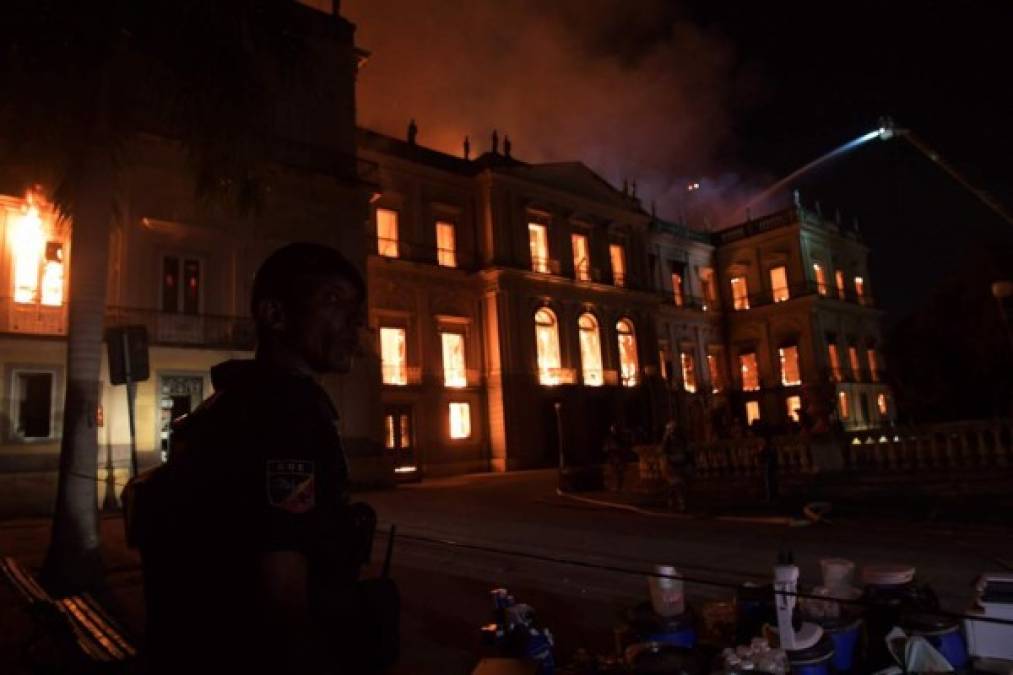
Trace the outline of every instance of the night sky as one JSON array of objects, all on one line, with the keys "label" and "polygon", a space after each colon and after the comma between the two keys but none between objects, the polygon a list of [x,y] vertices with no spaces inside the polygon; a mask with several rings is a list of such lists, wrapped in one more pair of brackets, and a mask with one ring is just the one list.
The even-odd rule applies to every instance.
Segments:
[{"label": "night sky", "polygon": [[[516,156],[529,161],[582,160],[617,185],[626,177],[638,181],[645,205],[656,201],[660,215],[677,220],[688,212],[692,226],[717,227],[744,219],[743,202],[781,177],[847,141],[875,128],[880,115],[891,115],[899,126],[911,129],[972,181],[1013,210],[1009,163],[1013,148],[1009,38],[1013,7],[1007,2],[844,3],[567,0],[545,3],[528,0],[345,0],[342,12],[359,25],[358,44],[373,53],[358,83],[360,124],[401,136],[409,118],[418,119],[420,143],[458,154],[465,133],[481,153],[493,128],[511,134]],[[856,215],[873,250],[872,288],[892,321],[915,309],[931,289],[980,247],[1010,249],[1013,231],[903,140],[869,143],[796,182],[808,206],[818,199],[827,214],[839,208],[847,220]],[[704,188],[688,202],[685,184],[699,180]],[[788,202],[787,191],[766,208]]]}]

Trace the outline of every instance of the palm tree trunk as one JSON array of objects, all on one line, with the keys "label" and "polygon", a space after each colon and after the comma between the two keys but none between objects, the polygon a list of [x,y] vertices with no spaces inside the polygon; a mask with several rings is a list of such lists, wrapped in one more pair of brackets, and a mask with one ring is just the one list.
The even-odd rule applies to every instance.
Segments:
[{"label": "palm tree trunk", "polygon": [[102,579],[99,539],[97,488],[98,449],[96,423],[107,282],[108,242],[113,212],[114,187],[112,171],[102,159],[85,163],[71,206],[72,220],[65,398],[57,496],[50,544],[41,577],[51,591],[58,594],[68,594],[96,588]]}]

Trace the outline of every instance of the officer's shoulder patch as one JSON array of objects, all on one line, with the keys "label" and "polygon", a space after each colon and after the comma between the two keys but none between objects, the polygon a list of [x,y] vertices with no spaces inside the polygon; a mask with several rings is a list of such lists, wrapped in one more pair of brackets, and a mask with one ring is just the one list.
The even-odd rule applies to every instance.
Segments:
[{"label": "officer's shoulder patch", "polygon": [[315,506],[315,483],[314,462],[304,460],[267,460],[266,471],[268,501],[271,506],[296,514],[308,512]]}]

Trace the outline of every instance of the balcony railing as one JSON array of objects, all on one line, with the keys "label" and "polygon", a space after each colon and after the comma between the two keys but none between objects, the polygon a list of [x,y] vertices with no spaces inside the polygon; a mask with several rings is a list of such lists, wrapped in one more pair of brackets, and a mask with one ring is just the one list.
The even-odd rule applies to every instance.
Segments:
[{"label": "balcony railing", "polygon": [[35,303],[17,303],[11,298],[0,298],[0,307],[2,311],[0,315],[0,331],[44,335],[63,335],[66,331],[67,308],[65,304],[60,306],[48,306]]},{"label": "balcony railing", "polygon": [[551,386],[573,384],[577,383],[577,376],[576,369],[570,368],[546,368],[544,369],[539,369],[536,374],[539,383],[546,386]]},{"label": "balcony railing", "polygon": [[195,346],[250,350],[255,346],[256,338],[253,322],[250,318],[217,315],[169,313],[152,310],[114,306],[107,308],[105,320],[107,326],[134,325],[144,325],[147,329],[150,343],[178,346]]},{"label": "balcony railing", "polygon": [[464,370],[456,370],[450,373],[446,372],[441,373],[441,380],[445,388],[455,389],[481,386],[481,371],[477,369],[466,369]]},{"label": "balcony railing", "polygon": [[671,307],[678,309],[684,309],[698,311],[708,311],[713,309],[714,303],[708,301],[702,297],[684,294],[680,298],[681,302],[677,302],[673,292],[665,290],[659,293],[662,304]]},{"label": "balcony railing", "polygon": [[[223,315],[168,313],[150,309],[110,306],[105,309],[104,323],[106,327],[129,325],[143,325],[147,330],[149,343],[171,346],[206,347],[249,350],[255,347],[255,332],[252,320],[248,318]],[[0,331],[38,335],[59,336],[65,335],[67,330],[67,306],[51,307],[34,304],[14,303],[10,298],[0,298]]]},{"label": "balcony railing", "polygon": [[417,385],[421,383],[421,368],[401,365],[381,365],[382,383],[385,385],[398,386]]},{"label": "balcony railing", "polygon": [[[837,289],[810,280],[789,285],[787,289],[779,288],[776,294],[773,289],[768,289],[746,296],[747,305],[736,309],[735,311],[744,311],[789,301],[800,297],[817,296],[832,300],[837,300],[867,306],[873,306],[872,299],[867,295],[860,296],[850,291],[841,296]],[[786,289],[788,298],[782,297]]]},{"label": "balcony railing", "polygon": [[395,239],[370,236],[368,239],[373,253],[382,257],[441,266],[447,268],[474,269],[477,257],[471,252],[458,247],[451,249],[436,246],[431,244],[416,242],[399,238]]},{"label": "balcony railing", "polygon": [[[966,470],[989,471],[1008,471],[1013,465],[1013,421],[1001,419],[950,423],[916,427],[888,427],[846,433],[840,441],[843,458],[843,471],[859,474],[909,476],[927,472],[949,472]],[[721,441],[698,447],[695,456],[698,475],[705,478],[761,475],[763,468],[761,453],[763,441],[755,436],[742,439]],[[811,445],[802,435],[774,437],[773,445],[778,457],[779,471],[783,474],[810,474],[819,470]]]}]

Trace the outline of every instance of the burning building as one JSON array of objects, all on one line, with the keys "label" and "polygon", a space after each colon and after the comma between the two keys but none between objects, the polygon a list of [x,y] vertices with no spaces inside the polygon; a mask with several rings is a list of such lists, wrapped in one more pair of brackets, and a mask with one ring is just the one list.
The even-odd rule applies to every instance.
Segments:
[{"label": "burning building", "polygon": [[579,162],[530,164],[513,157],[493,139],[490,151],[470,160],[418,146],[414,125],[405,141],[360,129],[359,156],[376,165],[378,189],[368,234],[374,249],[369,261],[370,315],[381,359],[386,448],[402,474],[512,469],[555,464],[563,451],[567,462],[598,461],[602,439],[612,423],[652,441],[668,419],[675,419],[699,443],[759,420],[786,430],[800,423],[827,430],[835,420],[846,429],[877,428],[893,418],[892,404],[881,371],[879,317],[870,293],[865,246],[856,230],[801,206],[710,234],[649,215],[629,189],[616,189]]},{"label": "burning building", "polygon": [[[803,416],[856,429],[881,426],[895,415],[881,372],[879,314],[872,301],[865,249],[858,231],[801,206],[708,234],[657,217],[644,208],[632,189],[617,189],[580,162],[528,163],[513,157],[507,137],[472,159],[419,146],[415,125],[405,140],[354,127],[355,48],[349,23],[321,13],[338,67],[333,110],[297,119],[279,152],[271,203],[251,222],[198,209],[174,146],[154,136],[139,139],[133,153],[146,159],[129,170],[124,212],[110,239],[107,325],[143,324],[151,341],[151,379],[137,387],[137,443],[142,466],[165,460],[170,422],[210,394],[209,366],[228,358],[251,355],[254,335],[246,313],[253,273],[269,252],[291,240],[314,240],[338,246],[367,273],[370,330],[354,373],[324,382],[339,408],[354,478],[371,481],[395,474],[410,477],[555,465],[562,450],[568,463],[597,462],[607,428],[614,423],[653,441],[667,420],[676,419],[693,439],[702,444],[756,419],[787,428]],[[73,275],[72,227],[36,196],[11,195],[0,197],[0,398],[0,481],[8,498],[21,501],[37,494],[48,508],[59,455],[69,277]],[[126,403],[123,392],[103,385],[98,414],[100,482],[113,486],[128,476]]]}]

